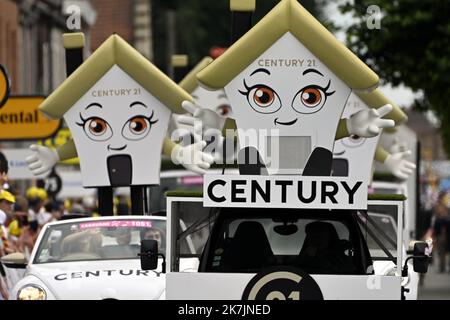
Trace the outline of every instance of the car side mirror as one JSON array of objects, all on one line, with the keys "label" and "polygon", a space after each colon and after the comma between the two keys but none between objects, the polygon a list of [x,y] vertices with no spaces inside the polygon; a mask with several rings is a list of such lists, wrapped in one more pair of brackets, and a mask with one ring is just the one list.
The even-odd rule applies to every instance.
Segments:
[{"label": "car side mirror", "polygon": [[155,240],[142,240],[141,243],[141,247],[139,256],[140,256],[141,265],[141,269],[144,270],[153,270],[157,269],[158,263],[158,242]]},{"label": "car side mirror", "polygon": [[413,248],[413,270],[418,273],[425,273],[428,271],[429,259],[429,250],[428,243],[424,241],[418,241],[414,243]]},{"label": "car side mirror", "polygon": [[15,252],[17,253],[13,253],[3,256],[1,259],[1,263],[7,267],[9,268],[16,269],[24,269],[27,267],[28,261],[24,254],[23,253]]}]

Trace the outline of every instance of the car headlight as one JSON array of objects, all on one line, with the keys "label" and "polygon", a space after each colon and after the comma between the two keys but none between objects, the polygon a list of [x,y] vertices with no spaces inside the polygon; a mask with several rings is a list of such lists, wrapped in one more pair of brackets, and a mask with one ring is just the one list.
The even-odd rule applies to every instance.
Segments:
[{"label": "car headlight", "polygon": [[46,300],[47,296],[46,292],[43,288],[39,286],[34,284],[30,284],[23,287],[18,291],[17,295],[17,299],[20,300]]}]

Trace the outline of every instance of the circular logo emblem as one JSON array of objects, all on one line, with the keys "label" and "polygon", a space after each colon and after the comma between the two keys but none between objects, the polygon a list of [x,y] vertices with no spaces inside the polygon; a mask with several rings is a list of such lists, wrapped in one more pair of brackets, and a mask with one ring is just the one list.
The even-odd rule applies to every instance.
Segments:
[{"label": "circular logo emblem", "polygon": [[10,91],[10,83],[9,79],[8,74],[5,67],[4,66],[0,64],[0,108],[6,103],[9,97]]},{"label": "circular logo emblem", "polygon": [[323,300],[323,296],[319,286],[318,285],[311,276],[299,269],[289,266],[276,266],[274,267],[266,268],[252,278],[244,290],[242,298],[244,300]]}]

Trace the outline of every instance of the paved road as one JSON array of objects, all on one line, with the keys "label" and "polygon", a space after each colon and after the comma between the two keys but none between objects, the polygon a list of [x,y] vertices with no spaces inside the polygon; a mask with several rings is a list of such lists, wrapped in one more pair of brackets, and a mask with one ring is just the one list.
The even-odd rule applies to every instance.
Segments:
[{"label": "paved road", "polygon": [[432,265],[430,265],[428,272],[425,276],[423,284],[419,289],[418,298],[420,300],[450,300],[450,272],[442,273],[438,273],[438,259],[436,258]]}]

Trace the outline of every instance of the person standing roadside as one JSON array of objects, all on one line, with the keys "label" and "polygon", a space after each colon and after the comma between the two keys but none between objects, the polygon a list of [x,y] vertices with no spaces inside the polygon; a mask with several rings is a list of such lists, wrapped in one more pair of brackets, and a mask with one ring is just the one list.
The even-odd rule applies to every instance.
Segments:
[{"label": "person standing roadside", "polygon": [[439,272],[442,273],[446,271],[446,262],[447,254],[450,248],[449,240],[450,236],[450,232],[449,211],[445,201],[446,197],[446,192],[441,192],[438,197],[438,199],[433,211],[434,211],[433,233],[435,245],[436,245],[439,259]]},{"label": "person standing roadside", "polygon": [[[5,255],[13,252],[8,239],[8,233],[5,224],[8,218],[12,214],[13,206],[15,202],[15,198],[12,194],[5,190],[0,190],[0,238],[1,236],[0,245],[0,258]],[[0,263],[0,294],[2,299],[8,299],[8,293],[6,283],[6,274],[4,270],[2,265]]]}]

